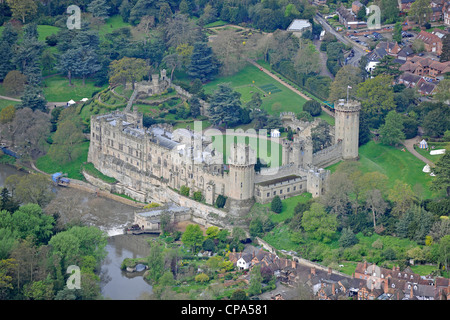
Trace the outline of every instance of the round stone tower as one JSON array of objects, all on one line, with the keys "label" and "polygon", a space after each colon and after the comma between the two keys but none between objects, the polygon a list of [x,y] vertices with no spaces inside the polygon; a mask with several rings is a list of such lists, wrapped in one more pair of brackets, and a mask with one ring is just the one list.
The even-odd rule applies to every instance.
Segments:
[{"label": "round stone tower", "polygon": [[352,100],[346,101],[342,99],[335,103],[335,139],[336,143],[342,142],[342,156],[344,160],[355,160],[359,158],[358,154],[359,136],[359,117],[361,108],[361,104],[357,101]]},{"label": "round stone tower", "polygon": [[237,200],[247,200],[253,197],[255,174],[254,166],[256,163],[256,151],[247,145],[238,143],[239,144],[233,144],[230,148],[230,155],[228,159],[229,169],[229,178],[227,187],[229,191],[227,192],[230,198]]}]

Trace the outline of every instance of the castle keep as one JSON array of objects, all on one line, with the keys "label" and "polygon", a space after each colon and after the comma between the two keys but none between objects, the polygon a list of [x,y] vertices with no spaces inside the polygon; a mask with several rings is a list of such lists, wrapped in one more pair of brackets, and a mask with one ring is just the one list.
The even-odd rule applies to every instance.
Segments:
[{"label": "castle keep", "polygon": [[330,172],[321,168],[344,159],[357,159],[359,110],[357,102],[351,102],[348,107],[342,106],[336,109],[335,145],[313,154],[311,137],[304,134],[305,128],[298,127],[292,141],[280,138],[281,162],[279,167],[262,168],[260,172],[255,172],[256,150],[243,143],[232,144],[228,157],[224,164],[223,155],[212,147],[211,137],[200,132],[183,129],[174,130],[168,125],[155,125],[145,129],[142,120],[143,114],[136,112],[118,112],[91,117],[91,135],[88,159],[100,172],[117,180],[121,192],[139,201],[165,203],[170,202],[166,190],[180,190],[183,185],[189,187],[191,196],[194,192],[200,191],[206,203],[212,205],[220,194],[228,198],[226,205],[239,208],[255,201],[262,203],[270,202],[277,194],[282,199],[306,192],[311,192],[314,198],[326,192],[327,182]]}]

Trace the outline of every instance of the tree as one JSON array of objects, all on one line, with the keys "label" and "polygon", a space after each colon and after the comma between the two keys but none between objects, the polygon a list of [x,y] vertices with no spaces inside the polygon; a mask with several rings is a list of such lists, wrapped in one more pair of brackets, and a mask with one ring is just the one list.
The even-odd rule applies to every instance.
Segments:
[{"label": "tree", "polygon": [[201,248],[201,246],[203,242],[203,233],[201,230],[199,225],[195,224],[189,224],[186,228],[185,232],[183,234],[181,239],[184,244],[190,247],[193,253],[195,253],[200,246]]},{"label": "tree", "polygon": [[133,25],[137,25],[142,17],[146,15],[150,15],[157,16],[158,14],[158,10],[156,6],[157,1],[153,0],[138,0],[130,11],[129,20]]},{"label": "tree", "polygon": [[352,89],[357,87],[358,83],[362,82],[361,73],[360,68],[349,65],[346,65],[339,70],[336,75],[334,80],[331,84],[330,88],[329,101],[334,103],[340,99],[346,99],[347,95],[347,90],[349,86],[353,88]]},{"label": "tree", "polygon": [[87,10],[91,13],[92,13],[93,17],[99,18],[102,20],[106,20],[109,16],[108,12],[110,8],[107,4],[107,0],[94,0],[89,3]]},{"label": "tree", "polygon": [[150,252],[148,258],[148,277],[153,283],[157,283],[161,277],[164,273],[164,260],[163,251],[160,245],[156,242],[152,242],[151,245]]},{"label": "tree", "polygon": [[229,84],[219,84],[217,90],[215,90],[210,102],[209,113],[210,114],[209,119],[213,125],[219,125],[224,124],[228,126],[239,123],[241,111],[241,102],[240,98],[241,94],[239,92],[233,91]]},{"label": "tree", "polygon": [[[445,102],[450,100],[450,79],[442,79],[436,87],[436,92],[434,96],[436,100],[437,100],[444,103]],[[450,35],[448,38],[450,39]]]},{"label": "tree", "polygon": [[198,42],[195,43],[187,73],[191,78],[196,79],[196,78],[200,79],[203,83],[211,79],[218,73],[219,67],[218,63],[211,48],[207,43]]},{"label": "tree", "polygon": [[372,73],[372,76],[377,77],[375,76],[381,75],[381,74],[395,77],[400,75],[403,72],[399,70],[400,66],[402,66],[398,63],[394,62],[395,58],[394,57],[390,55],[385,55],[379,62],[376,66]]},{"label": "tree", "polygon": [[309,112],[312,116],[316,116],[320,115],[322,110],[321,108],[321,104],[315,100],[308,100],[303,106],[303,110]]},{"label": "tree", "polygon": [[27,17],[36,13],[37,11],[37,5],[35,1],[31,0],[6,0],[6,1],[11,9],[14,18],[20,19],[24,25],[26,22],[26,17]]},{"label": "tree", "polygon": [[430,189],[435,190],[445,190],[447,197],[450,197],[450,152],[446,152],[439,160],[436,164],[435,169],[434,167],[434,172],[436,176],[430,188]]},{"label": "tree", "polygon": [[380,75],[362,82],[358,86],[356,96],[361,102],[361,109],[367,114],[372,125],[372,127],[378,128],[386,113],[395,108],[394,95],[393,90],[391,86],[392,82],[392,77],[385,75]]},{"label": "tree", "polygon": [[[393,35],[393,40],[395,40],[399,45],[402,41],[402,27],[401,22],[396,22],[394,26]],[[378,64],[377,67],[378,69]]]},{"label": "tree", "polygon": [[74,121],[68,119],[61,122],[60,123],[53,137],[53,143],[50,148],[48,154],[55,160],[64,163],[70,162],[74,159],[79,155],[79,149],[76,147],[85,140],[82,130]]},{"label": "tree", "polygon": [[110,65],[110,85],[116,85],[121,84],[125,85],[129,82],[131,82],[132,88],[134,91],[136,82],[141,81],[148,71],[147,63],[143,59],[133,58],[124,57],[123,59],[117,60],[112,61]]},{"label": "tree", "polygon": [[294,58],[294,67],[297,72],[303,74],[316,74],[320,72],[320,56],[315,47],[312,43],[304,40],[300,40],[300,46]]},{"label": "tree", "polygon": [[341,247],[346,248],[350,247],[358,243],[358,240],[353,232],[349,226],[348,228],[344,228],[342,231],[341,236],[339,239],[339,243]]},{"label": "tree", "polygon": [[325,121],[321,120],[318,125],[311,129],[311,136],[313,144],[313,152],[316,152],[327,147],[331,145],[330,125]]},{"label": "tree", "polygon": [[256,265],[251,269],[250,274],[250,282],[248,290],[249,295],[251,296],[260,294],[262,290],[262,283],[263,279],[261,273],[261,265]]},{"label": "tree", "polygon": [[446,34],[442,39],[442,53],[440,58],[440,62],[443,62],[450,61],[450,35]]},{"label": "tree", "polygon": [[413,203],[415,199],[415,195],[411,188],[408,184],[403,182],[397,179],[394,186],[390,191],[388,197],[389,200],[395,203],[395,205],[392,211],[394,214],[401,215],[409,209]]},{"label": "tree", "polygon": [[430,4],[430,0],[417,0],[411,4],[410,8],[408,12],[408,17],[414,18],[414,20],[416,20],[421,27],[432,12],[431,6]]},{"label": "tree", "polygon": [[47,102],[40,87],[28,84],[27,84],[21,97],[21,101],[20,106],[22,108],[28,108],[32,110],[35,110],[46,111],[47,107]]},{"label": "tree", "polygon": [[216,200],[216,206],[219,208],[223,208],[225,206],[226,202],[226,200],[227,198],[222,195],[219,195]]},{"label": "tree", "polygon": [[0,55],[3,59],[0,59],[0,80],[1,82],[10,71],[14,70],[14,50],[18,36],[18,34],[14,28],[11,23],[6,23],[3,29],[2,34],[0,38]]},{"label": "tree", "polygon": [[366,198],[366,206],[372,211],[373,221],[374,230],[376,231],[377,229],[376,220],[379,216],[384,214],[388,207],[388,204],[384,200],[381,191],[377,189],[372,189],[368,191]]},{"label": "tree", "polygon": [[450,235],[445,235],[439,242],[439,262],[444,266],[446,271],[448,272],[449,263],[450,257]]},{"label": "tree", "polygon": [[313,239],[325,242],[329,242],[334,234],[335,234],[338,223],[337,220],[336,215],[332,214],[327,214],[324,209],[322,205],[318,203],[312,203],[310,210],[304,212],[302,219],[302,225],[306,233]]},{"label": "tree", "polygon": [[433,137],[438,137],[444,135],[445,131],[450,129],[450,108],[443,103],[432,104],[433,109],[428,112],[424,117],[422,126],[426,134]]},{"label": "tree", "polygon": [[189,197],[190,192],[190,188],[186,186],[184,186],[184,185],[180,187],[180,194],[184,196]]},{"label": "tree", "polygon": [[275,196],[271,202],[271,210],[276,213],[281,213],[283,208],[282,205],[282,203],[280,198],[277,194],[277,196]]},{"label": "tree", "polygon": [[230,300],[249,300],[249,298],[244,290],[240,289],[236,289],[238,290],[233,291],[232,296],[231,294]]},{"label": "tree", "polygon": [[6,185],[16,199],[21,203],[30,203],[37,204],[43,207],[49,203],[54,196],[52,189],[52,185],[51,181],[47,176],[40,174],[30,174],[24,176],[12,175],[8,177],[5,181]]},{"label": "tree", "polygon": [[405,139],[405,135],[403,132],[404,127],[403,126],[403,117],[394,110],[391,110],[387,115],[385,119],[385,123],[380,127],[379,131],[381,138],[381,143],[389,145],[397,145],[401,143]]}]

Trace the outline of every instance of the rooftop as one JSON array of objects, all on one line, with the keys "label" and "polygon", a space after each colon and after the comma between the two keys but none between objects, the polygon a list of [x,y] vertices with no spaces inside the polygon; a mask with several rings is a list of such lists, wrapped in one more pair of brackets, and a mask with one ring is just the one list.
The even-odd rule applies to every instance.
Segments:
[{"label": "rooftop", "polygon": [[311,27],[310,21],[301,19],[296,19],[294,20],[293,20],[287,30],[288,31],[302,31],[303,29]]}]

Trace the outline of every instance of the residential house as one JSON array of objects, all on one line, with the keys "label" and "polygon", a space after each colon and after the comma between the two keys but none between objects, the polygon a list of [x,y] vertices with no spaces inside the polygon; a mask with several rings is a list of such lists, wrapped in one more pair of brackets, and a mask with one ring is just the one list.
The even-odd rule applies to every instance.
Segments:
[{"label": "residential house", "polygon": [[238,270],[246,270],[250,268],[251,264],[252,258],[251,254],[245,253],[247,254],[243,254],[236,262],[236,266],[240,269]]},{"label": "residential house", "polygon": [[414,52],[411,46],[405,46],[399,51],[397,55],[397,59],[404,61],[406,61],[409,57],[413,56]]},{"label": "residential house", "polygon": [[341,5],[336,11],[338,15],[339,19],[339,22],[344,25],[346,29],[353,29],[365,27],[368,24],[364,21],[358,21],[356,14],[352,12],[353,11],[346,9],[341,3]]},{"label": "residential house", "polygon": [[383,41],[384,42],[379,42],[376,47],[377,48],[383,48],[386,52],[386,53],[395,57],[397,57],[398,53],[400,52],[402,48],[399,46],[397,42]]},{"label": "residential house", "polygon": [[436,84],[427,81],[423,78],[421,78],[417,84],[417,90],[419,94],[424,95],[431,95],[435,93]]},{"label": "residential house", "polygon": [[444,4],[443,7],[442,11],[443,13],[443,19],[444,23],[446,26],[450,26],[450,1],[447,0]]},{"label": "residential house", "polygon": [[419,76],[425,76],[430,78],[435,79],[442,77],[445,73],[450,72],[450,61],[444,62],[440,62],[429,58],[423,57],[415,56],[407,60],[398,70],[405,72],[409,72]]},{"label": "residential house", "polygon": [[428,32],[422,30],[416,38],[423,41],[425,46],[425,50],[428,52],[433,52],[437,54],[437,55],[441,55],[442,53],[442,40],[438,36]]},{"label": "residential house", "polygon": [[422,77],[409,72],[404,72],[399,76],[397,81],[399,85],[400,84],[404,84],[407,88],[415,88]]},{"label": "residential house", "polygon": [[429,16],[428,21],[431,22],[437,22],[442,20],[443,18],[443,14],[442,7],[431,7],[432,10]]},{"label": "residential house", "polygon": [[357,1],[352,2],[352,12],[356,15],[362,7],[363,9],[364,7],[364,6],[361,2],[357,0]]},{"label": "residential house", "polygon": [[411,4],[415,2],[415,0],[398,0],[398,6],[400,11],[403,12],[408,12],[411,6]]}]

